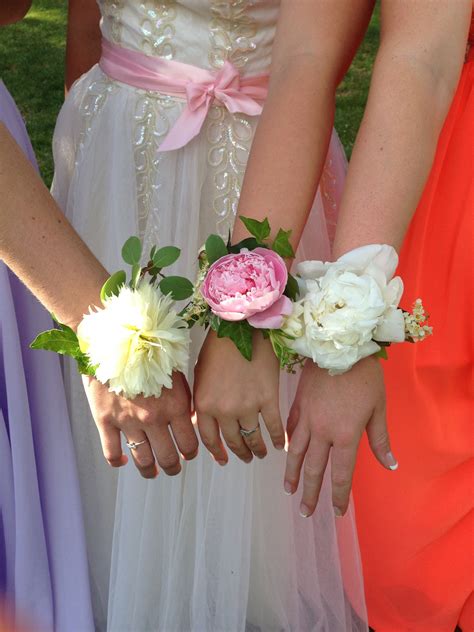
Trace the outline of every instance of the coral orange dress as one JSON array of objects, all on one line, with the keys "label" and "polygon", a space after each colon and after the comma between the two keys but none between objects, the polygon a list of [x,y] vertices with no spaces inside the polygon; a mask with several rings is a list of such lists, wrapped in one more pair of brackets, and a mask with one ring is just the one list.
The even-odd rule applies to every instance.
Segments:
[{"label": "coral orange dress", "polygon": [[473,559],[474,524],[473,499],[474,471],[472,421],[473,312],[472,303],[474,265],[472,255],[473,240],[474,74],[474,47],[470,47],[457,91],[441,135],[431,173],[401,252],[399,272],[405,282],[404,308],[420,296],[431,315],[430,322],[434,327],[434,337],[420,345],[396,345],[389,350],[389,361],[384,364],[387,387],[389,426],[393,450],[401,465],[396,473],[383,470],[372,456],[365,440],[360,452],[354,483],[358,528],[364,568],[370,625],[378,632],[453,632],[457,624],[465,632],[474,632]]}]

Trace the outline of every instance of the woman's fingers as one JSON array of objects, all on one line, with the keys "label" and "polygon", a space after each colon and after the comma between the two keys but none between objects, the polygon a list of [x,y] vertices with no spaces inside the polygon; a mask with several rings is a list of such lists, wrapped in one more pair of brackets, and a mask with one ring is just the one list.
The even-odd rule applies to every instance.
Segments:
[{"label": "woman's fingers", "polygon": [[298,487],[300,478],[301,470],[310,440],[310,431],[306,424],[301,423],[297,425],[289,442],[284,483],[285,492],[289,495],[295,493]]},{"label": "woman's fingers", "polygon": [[261,414],[264,420],[267,429],[270,435],[273,444],[276,449],[283,450],[285,446],[285,433],[278,404],[278,397],[275,397],[275,401],[261,408]]},{"label": "woman's fingers", "polygon": [[197,456],[199,443],[189,414],[184,414],[175,417],[171,420],[170,424],[173,436],[180,452],[183,456],[185,460],[191,460]]},{"label": "woman's fingers", "polygon": [[393,471],[398,468],[398,463],[391,450],[389,436],[387,427],[385,406],[381,406],[376,408],[367,426],[367,433],[370,446],[373,453],[379,462],[385,467]]},{"label": "woman's fingers", "polygon": [[259,458],[264,458],[267,454],[267,450],[260,428],[258,415],[241,418],[239,422],[240,429],[251,433],[247,435],[243,435],[243,439],[248,448],[252,451],[253,454]]},{"label": "woman's fingers", "polygon": [[330,444],[317,439],[313,437],[310,443],[306,456],[304,464],[303,485],[303,493],[300,508],[300,513],[302,517],[309,517],[314,513],[318,500],[323,480],[329,457]]},{"label": "woman's fingers", "polygon": [[222,418],[218,420],[221,431],[228,448],[245,463],[250,463],[253,458],[252,452],[245,443],[240,432],[240,426],[236,419]]},{"label": "woman's fingers", "polygon": [[181,465],[178,453],[174,442],[171,436],[167,425],[150,424],[146,428],[146,434],[157,461],[160,466],[168,475],[173,476],[179,474],[181,470]]},{"label": "woman's fingers", "polygon": [[203,412],[196,412],[197,418],[197,423],[200,437],[204,445],[213,456],[216,461],[221,465],[225,465],[228,461],[228,456],[222,441],[218,424],[215,418]]},{"label": "woman's fingers", "polygon": [[136,429],[133,425],[131,425],[124,428],[123,432],[128,443],[132,445],[135,443],[136,447],[130,447],[130,452],[134,462],[142,477],[149,479],[155,478],[158,474],[158,470],[156,466],[155,459],[148,439],[144,432]]},{"label": "woman's fingers", "polygon": [[331,453],[331,469],[332,491],[332,500],[335,516],[340,517],[346,513],[349,502],[353,475],[357,454],[359,440],[355,440],[353,444],[349,446],[343,446],[333,445]]},{"label": "woman's fingers", "polygon": [[128,462],[127,456],[123,454],[121,440],[121,434],[119,429],[109,423],[96,423],[98,429],[103,452],[105,458],[112,467],[120,467],[124,465]]}]

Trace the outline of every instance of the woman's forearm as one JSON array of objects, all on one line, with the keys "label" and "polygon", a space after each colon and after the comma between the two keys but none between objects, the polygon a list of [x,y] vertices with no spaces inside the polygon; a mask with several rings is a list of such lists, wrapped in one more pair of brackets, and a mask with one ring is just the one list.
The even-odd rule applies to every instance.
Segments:
[{"label": "woman's forearm", "polygon": [[[291,240],[294,246],[298,244],[310,209],[325,161],[334,117],[334,99],[335,85],[318,80],[320,68],[310,59],[304,60],[296,59],[275,76],[265,109],[258,126],[247,168],[239,205],[239,214],[261,220],[268,216],[274,232],[281,228],[292,230]],[[244,237],[246,229],[241,222],[237,222],[234,232],[234,241]]]},{"label": "woman's forearm", "polygon": [[[416,35],[408,33],[408,41],[404,42],[403,32],[397,37],[390,37],[385,46],[383,40],[376,59],[367,106],[354,148],[344,190],[333,253],[335,258],[358,246],[371,243],[387,243],[399,248],[420,198],[432,164],[440,131],[451,102],[462,65],[469,15],[461,10],[456,19],[446,20],[444,27],[419,16],[424,29]],[[436,10],[432,2],[418,1],[419,14],[426,8]],[[437,11],[451,11],[444,0],[440,0]],[[403,30],[402,23],[393,27]]]},{"label": "woman's forearm", "polygon": [[66,54],[66,89],[69,90],[72,84],[83,74],[99,61],[101,53],[100,10],[95,0],[69,0]]},{"label": "woman's forearm", "polygon": [[53,312],[61,321],[75,327],[81,319],[90,304],[100,304],[100,288],[109,275],[84,244],[57,206],[49,192],[4,125],[0,123],[0,257],[37,297],[49,311]]},{"label": "woman's forearm", "polygon": [[[325,0],[283,0],[274,47],[269,94],[258,126],[249,159],[241,193],[238,214],[258,219],[268,218],[274,233],[280,228],[292,231],[291,240],[295,248],[298,244],[314,199],[326,158],[334,117],[336,87],[350,63],[367,27],[373,8],[373,0],[340,0],[336,3],[329,3]],[[234,242],[246,235],[245,227],[237,220],[233,237]]]}]

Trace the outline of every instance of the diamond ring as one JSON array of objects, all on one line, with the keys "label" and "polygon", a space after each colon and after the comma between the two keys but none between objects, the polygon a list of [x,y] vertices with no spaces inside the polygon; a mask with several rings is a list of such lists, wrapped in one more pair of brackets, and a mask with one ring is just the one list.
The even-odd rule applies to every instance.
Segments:
[{"label": "diamond ring", "polygon": [[132,442],[127,441],[126,444],[129,449],[133,450],[137,449],[137,447],[148,442],[147,441],[146,439],[138,442],[136,442],[130,441]]}]

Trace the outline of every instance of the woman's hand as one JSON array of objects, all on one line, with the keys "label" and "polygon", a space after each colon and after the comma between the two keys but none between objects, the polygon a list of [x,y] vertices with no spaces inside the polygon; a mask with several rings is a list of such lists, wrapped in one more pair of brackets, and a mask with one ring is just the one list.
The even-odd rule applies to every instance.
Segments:
[{"label": "woman's hand", "polygon": [[[183,374],[176,372],[173,376],[173,389],[163,389],[160,398],[148,397],[139,397],[129,400],[109,392],[108,387],[92,378],[84,377],[83,382],[91,410],[98,429],[105,459],[115,468],[124,465],[129,461],[122,451],[120,432],[123,432],[128,442],[142,443],[130,451],[136,466],[143,478],[153,478],[157,476],[158,470],[155,460],[168,475],[175,475],[182,471],[177,447],[186,460],[192,460],[198,453],[198,442],[191,420],[191,398],[189,386]],[[171,426],[171,435],[168,426]]]},{"label": "woman's hand", "polygon": [[[260,332],[254,333],[253,350],[253,357],[251,362],[242,357],[230,339],[218,339],[214,332],[210,331],[201,350],[195,373],[194,399],[200,436],[204,444],[213,455],[217,462],[223,465],[227,462],[228,457],[220,436],[220,430],[228,447],[243,461],[250,462],[253,458],[252,453],[261,458],[268,454],[259,427],[259,413],[261,413],[274,445],[278,449],[284,449],[285,437],[279,409],[279,364],[269,341],[264,339]],[[240,432],[241,428],[248,430],[258,429],[247,437],[243,437]]]},{"label": "woman's hand", "polygon": [[377,358],[369,357],[356,364],[350,371],[338,376],[330,376],[327,371],[308,361],[303,369],[297,393],[288,420],[289,447],[285,477],[285,491],[291,495],[297,490],[303,465],[303,493],[301,505],[301,515],[305,517],[312,515],[316,507],[326,467],[331,453],[332,495],[335,516],[342,516],[348,508],[353,474],[359,442],[365,429],[374,455],[384,467],[393,470],[397,468],[397,462],[391,453],[385,415],[385,392],[382,369]]}]

